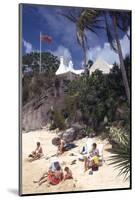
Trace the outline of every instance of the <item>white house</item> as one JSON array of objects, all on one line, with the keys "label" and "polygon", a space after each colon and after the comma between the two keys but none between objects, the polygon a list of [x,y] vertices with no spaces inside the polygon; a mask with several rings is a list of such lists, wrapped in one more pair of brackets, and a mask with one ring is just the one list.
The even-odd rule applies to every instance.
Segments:
[{"label": "white house", "polygon": [[73,63],[71,59],[69,62],[67,66],[66,64],[65,66],[63,57],[60,57],[60,64],[58,69],[55,74],[58,75],[64,75],[64,74],[66,75],[70,74],[71,75],[72,74],[77,75],[81,75],[84,71],[84,69],[80,69],[78,70],[74,69]]},{"label": "white house", "polygon": [[106,61],[101,58],[97,58],[97,59],[90,68],[89,71],[90,76],[94,71],[98,69],[99,70],[101,70],[103,74],[109,74],[112,67],[112,65],[109,65]]}]

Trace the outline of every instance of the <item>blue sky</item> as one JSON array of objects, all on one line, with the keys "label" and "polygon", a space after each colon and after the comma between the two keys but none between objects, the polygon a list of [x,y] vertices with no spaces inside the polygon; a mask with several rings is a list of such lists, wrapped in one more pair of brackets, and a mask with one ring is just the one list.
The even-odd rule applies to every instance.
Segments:
[{"label": "blue sky", "polygon": [[[32,51],[39,51],[39,40],[40,30],[43,34],[51,36],[53,40],[51,44],[49,44],[42,42],[42,51],[48,51],[59,57],[64,56],[67,61],[70,59],[73,61],[75,68],[81,68],[83,61],[83,52],[80,46],[77,42],[76,35],[76,28],[75,24],[71,22],[67,19],[60,15],[59,12],[67,13],[74,8],[55,6],[56,7],[48,6],[35,5],[31,5],[25,4],[27,5],[23,5],[22,14],[22,32],[23,54],[28,53]],[[119,62],[118,55],[114,53],[114,51],[110,49],[106,36],[103,31],[99,31],[98,36],[89,31],[87,33],[89,49],[87,53],[87,59],[91,58],[94,62],[99,56],[106,60],[109,64],[113,64],[115,62]],[[121,39],[121,43],[124,56],[129,53],[130,49],[129,42],[128,38],[120,32],[119,32]],[[80,8],[75,8],[78,9]]]}]

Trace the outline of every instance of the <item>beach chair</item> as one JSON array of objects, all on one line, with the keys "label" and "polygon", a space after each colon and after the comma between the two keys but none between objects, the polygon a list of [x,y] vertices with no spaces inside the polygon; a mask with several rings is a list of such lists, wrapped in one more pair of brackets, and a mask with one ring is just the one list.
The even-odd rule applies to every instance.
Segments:
[{"label": "beach chair", "polygon": [[[82,161],[84,160],[84,155],[87,156],[88,156],[90,151],[91,151],[92,145],[94,141],[94,139],[92,138],[88,138],[86,142],[85,146],[82,147],[80,151],[80,155],[79,153],[78,158],[81,162]],[[85,151],[82,151],[83,150]]]},{"label": "beach chair", "polygon": [[88,138],[85,145],[81,148],[80,153],[81,154],[88,154],[90,152],[93,142],[93,138]]},{"label": "beach chair", "polygon": [[103,154],[104,146],[106,145],[102,144],[97,144],[97,147],[99,151],[99,159],[101,163],[102,166],[104,162],[105,162]]}]

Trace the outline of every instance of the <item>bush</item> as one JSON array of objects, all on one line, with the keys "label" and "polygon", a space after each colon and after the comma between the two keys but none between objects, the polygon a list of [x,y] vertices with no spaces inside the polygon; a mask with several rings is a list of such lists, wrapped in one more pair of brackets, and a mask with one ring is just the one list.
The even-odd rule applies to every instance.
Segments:
[{"label": "bush", "polygon": [[51,125],[50,130],[55,130],[53,129],[59,128],[59,130],[64,130],[66,127],[65,120],[63,116],[60,112],[56,111],[54,111],[53,118],[53,123]]},{"label": "bush", "polygon": [[[127,116],[128,105],[127,105],[125,92],[122,79],[121,72],[118,66],[115,64],[110,73],[111,74],[102,74],[101,70],[97,70],[90,76],[82,76],[71,82],[68,86],[68,92],[65,103],[66,107],[65,110],[69,111],[68,112],[68,118],[72,120],[74,119],[75,112],[76,110],[80,110],[82,114],[82,117],[83,123],[90,127],[96,132],[100,132],[105,130],[105,125],[104,120],[105,116],[107,117],[108,121],[111,125],[114,121],[118,121],[122,120],[128,122],[128,120],[123,116]],[[121,116],[120,111],[122,114],[123,118],[121,119]]]}]

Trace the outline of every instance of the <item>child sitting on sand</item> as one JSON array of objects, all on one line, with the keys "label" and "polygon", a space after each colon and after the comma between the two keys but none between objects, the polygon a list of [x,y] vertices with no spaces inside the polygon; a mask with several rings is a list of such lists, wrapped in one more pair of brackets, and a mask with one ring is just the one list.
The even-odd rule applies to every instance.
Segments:
[{"label": "child sitting on sand", "polygon": [[70,167],[65,167],[64,171],[66,172],[65,177],[64,175],[64,180],[69,179],[73,179],[72,172],[69,168]]},{"label": "child sitting on sand", "polygon": [[42,148],[39,141],[38,143],[37,141],[37,146],[35,150],[31,152],[33,153],[29,154],[29,156],[28,157],[33,159],[31,160],[34,160],[39,159],[42,155],[43,157],[43,152]]}]

